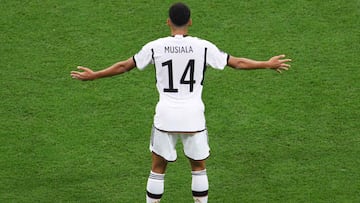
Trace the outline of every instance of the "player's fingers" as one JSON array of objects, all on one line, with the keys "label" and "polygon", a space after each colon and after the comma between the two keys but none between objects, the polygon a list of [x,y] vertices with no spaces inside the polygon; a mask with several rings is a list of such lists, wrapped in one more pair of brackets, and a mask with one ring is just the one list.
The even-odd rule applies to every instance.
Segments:
[{"label": "player's fingers", "polygon": [[74,79],[78,79],[82,76],[79,74],[75,73],[71,73],[70,76]]},{"label": "player's fingers", "polygon": [[284,54],[280,54],[282,55],[278,55],[273,58],[279,60],[281,60],[279,59],[285,58],[286,55]]},{"label": "player's fingers", "polygon": [[277,55],[279,56],[275,56],[271,57],[270,61],[271,60],[272,61],[276,61],[281,60],[279,59],[283,56],[281,55]]},{"label": "player's fingers", "polygon": [[289,70],[289,68],[287,67],[282,67],[284,66],[280,67],[277,69],[284,70]]},{"label": "player's fingers", "polygon": [[290,69],[287,67],[279,67],[275,69],[278,73],[282,73],[282,71],[286,71]]},{"label": "player's fingers", "polygon": [[84,77],[83,72],[73,71],[72,70],[70,76],[75,79],[83,80]]},{"label": "player's fingers", "polygon": [[289,64],[283,63],[279,66],[289,68],[292,66]]},{"label": "player's fingers", "polygon": [[74,74],[80,74],[80,72],[76,71],[71,71],[71,75]]},{"label": "player's fingers", "polygon": [[285,63],[293,61],[290,59],[284,59],[279,61],[282,63]]},{"label": "player's fingers", "polygon": [[77,69],[87,72],[91,70],[90,69],[82,66],[77,66]]},{"label": "player's fingers", "polygon": [[70,75],[73,76],[77,77],[81,77],[82,76],[82,72],[74,71],[72,71]]}]

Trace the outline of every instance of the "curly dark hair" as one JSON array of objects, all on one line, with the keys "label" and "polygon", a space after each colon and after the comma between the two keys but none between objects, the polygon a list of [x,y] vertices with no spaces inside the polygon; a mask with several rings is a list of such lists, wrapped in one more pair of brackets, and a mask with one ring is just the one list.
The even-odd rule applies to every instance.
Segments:
[{"label": "curly dark hair", "polygon": [[188,6],[183,3],[179,2],[172,5],[169,10],[169,17],[172,23],[179,27],[184,25],[189,22],[190,18],[191,12]]}]

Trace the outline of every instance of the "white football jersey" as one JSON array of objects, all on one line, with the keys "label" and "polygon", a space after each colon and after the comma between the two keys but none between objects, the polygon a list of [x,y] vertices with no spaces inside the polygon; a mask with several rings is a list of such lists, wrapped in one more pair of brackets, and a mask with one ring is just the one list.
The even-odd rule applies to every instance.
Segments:
[{"label": "white football jersey", "polygon": [[159,101],[157,105],[154,120],[154,125],[157,129],[170,132],[193,132],[205,130],[206,128],[204,112],[205,108],[201,98],[204,79],[204,74],[207,66],[222,70],[227,64],[229,55],[219,50],[215,45],[208,41],[189,36],[176,35],[172,37],[167,37],[158,39],[147,44],[133,57],[137,68],[142,70],[150,64],[155,64],[156,74],[156,84],[159,95]]}]

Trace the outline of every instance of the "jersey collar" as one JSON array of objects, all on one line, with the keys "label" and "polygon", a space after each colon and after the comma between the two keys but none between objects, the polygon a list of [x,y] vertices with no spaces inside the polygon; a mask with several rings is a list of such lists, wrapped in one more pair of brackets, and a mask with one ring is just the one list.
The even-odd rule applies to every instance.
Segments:
[{"label": "jersey collar", "polygon": [[179,38],[187,37],[189,35],[171,35],[172,37]]}]

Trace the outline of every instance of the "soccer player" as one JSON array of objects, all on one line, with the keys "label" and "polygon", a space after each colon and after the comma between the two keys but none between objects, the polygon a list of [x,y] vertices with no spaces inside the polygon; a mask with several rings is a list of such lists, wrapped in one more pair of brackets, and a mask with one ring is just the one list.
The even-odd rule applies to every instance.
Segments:
[{"label": "soccer player", "polygon": [[146,202],[159,202],[164,192],[164,178],[167,164],[176,160],[177,156],[175,147],[178,139],[182,140],[185,154],[188,158],[191,166],[192,182],[191,186],[194,202],[207,203],[209,186],[205,162],[209,155],[209,145],[204,113],[204,105],[202,99],[202,92],[205,72],[207,67],[223,70],[227,66],[237,69],[272,69],[277,71],[288,70],[290,59],[284,59],[285,55],[275,56],[266,61],[258,61],[245,58],[235,57],[221,51],[211,42],[188,35],[188,27],[192,25],[189,7],[182,3],[175,3],[170,7],[167,22],[171,32],[171,36],[158,39],[147,43],[138,53],[126,60],[117,63],[105,69],[98,71],[94,71],[88,68],[79,66],[79,71],[71,71],[71,77],[80,80],[92,80],[121,74],[131,70],[135,67],[142,70],[150,64],[155,64],[156,74],[156,85],[159,95],[159,100],[156,107],[150,142],[150,150],[152,154],[152,164],[147,186]]}]

